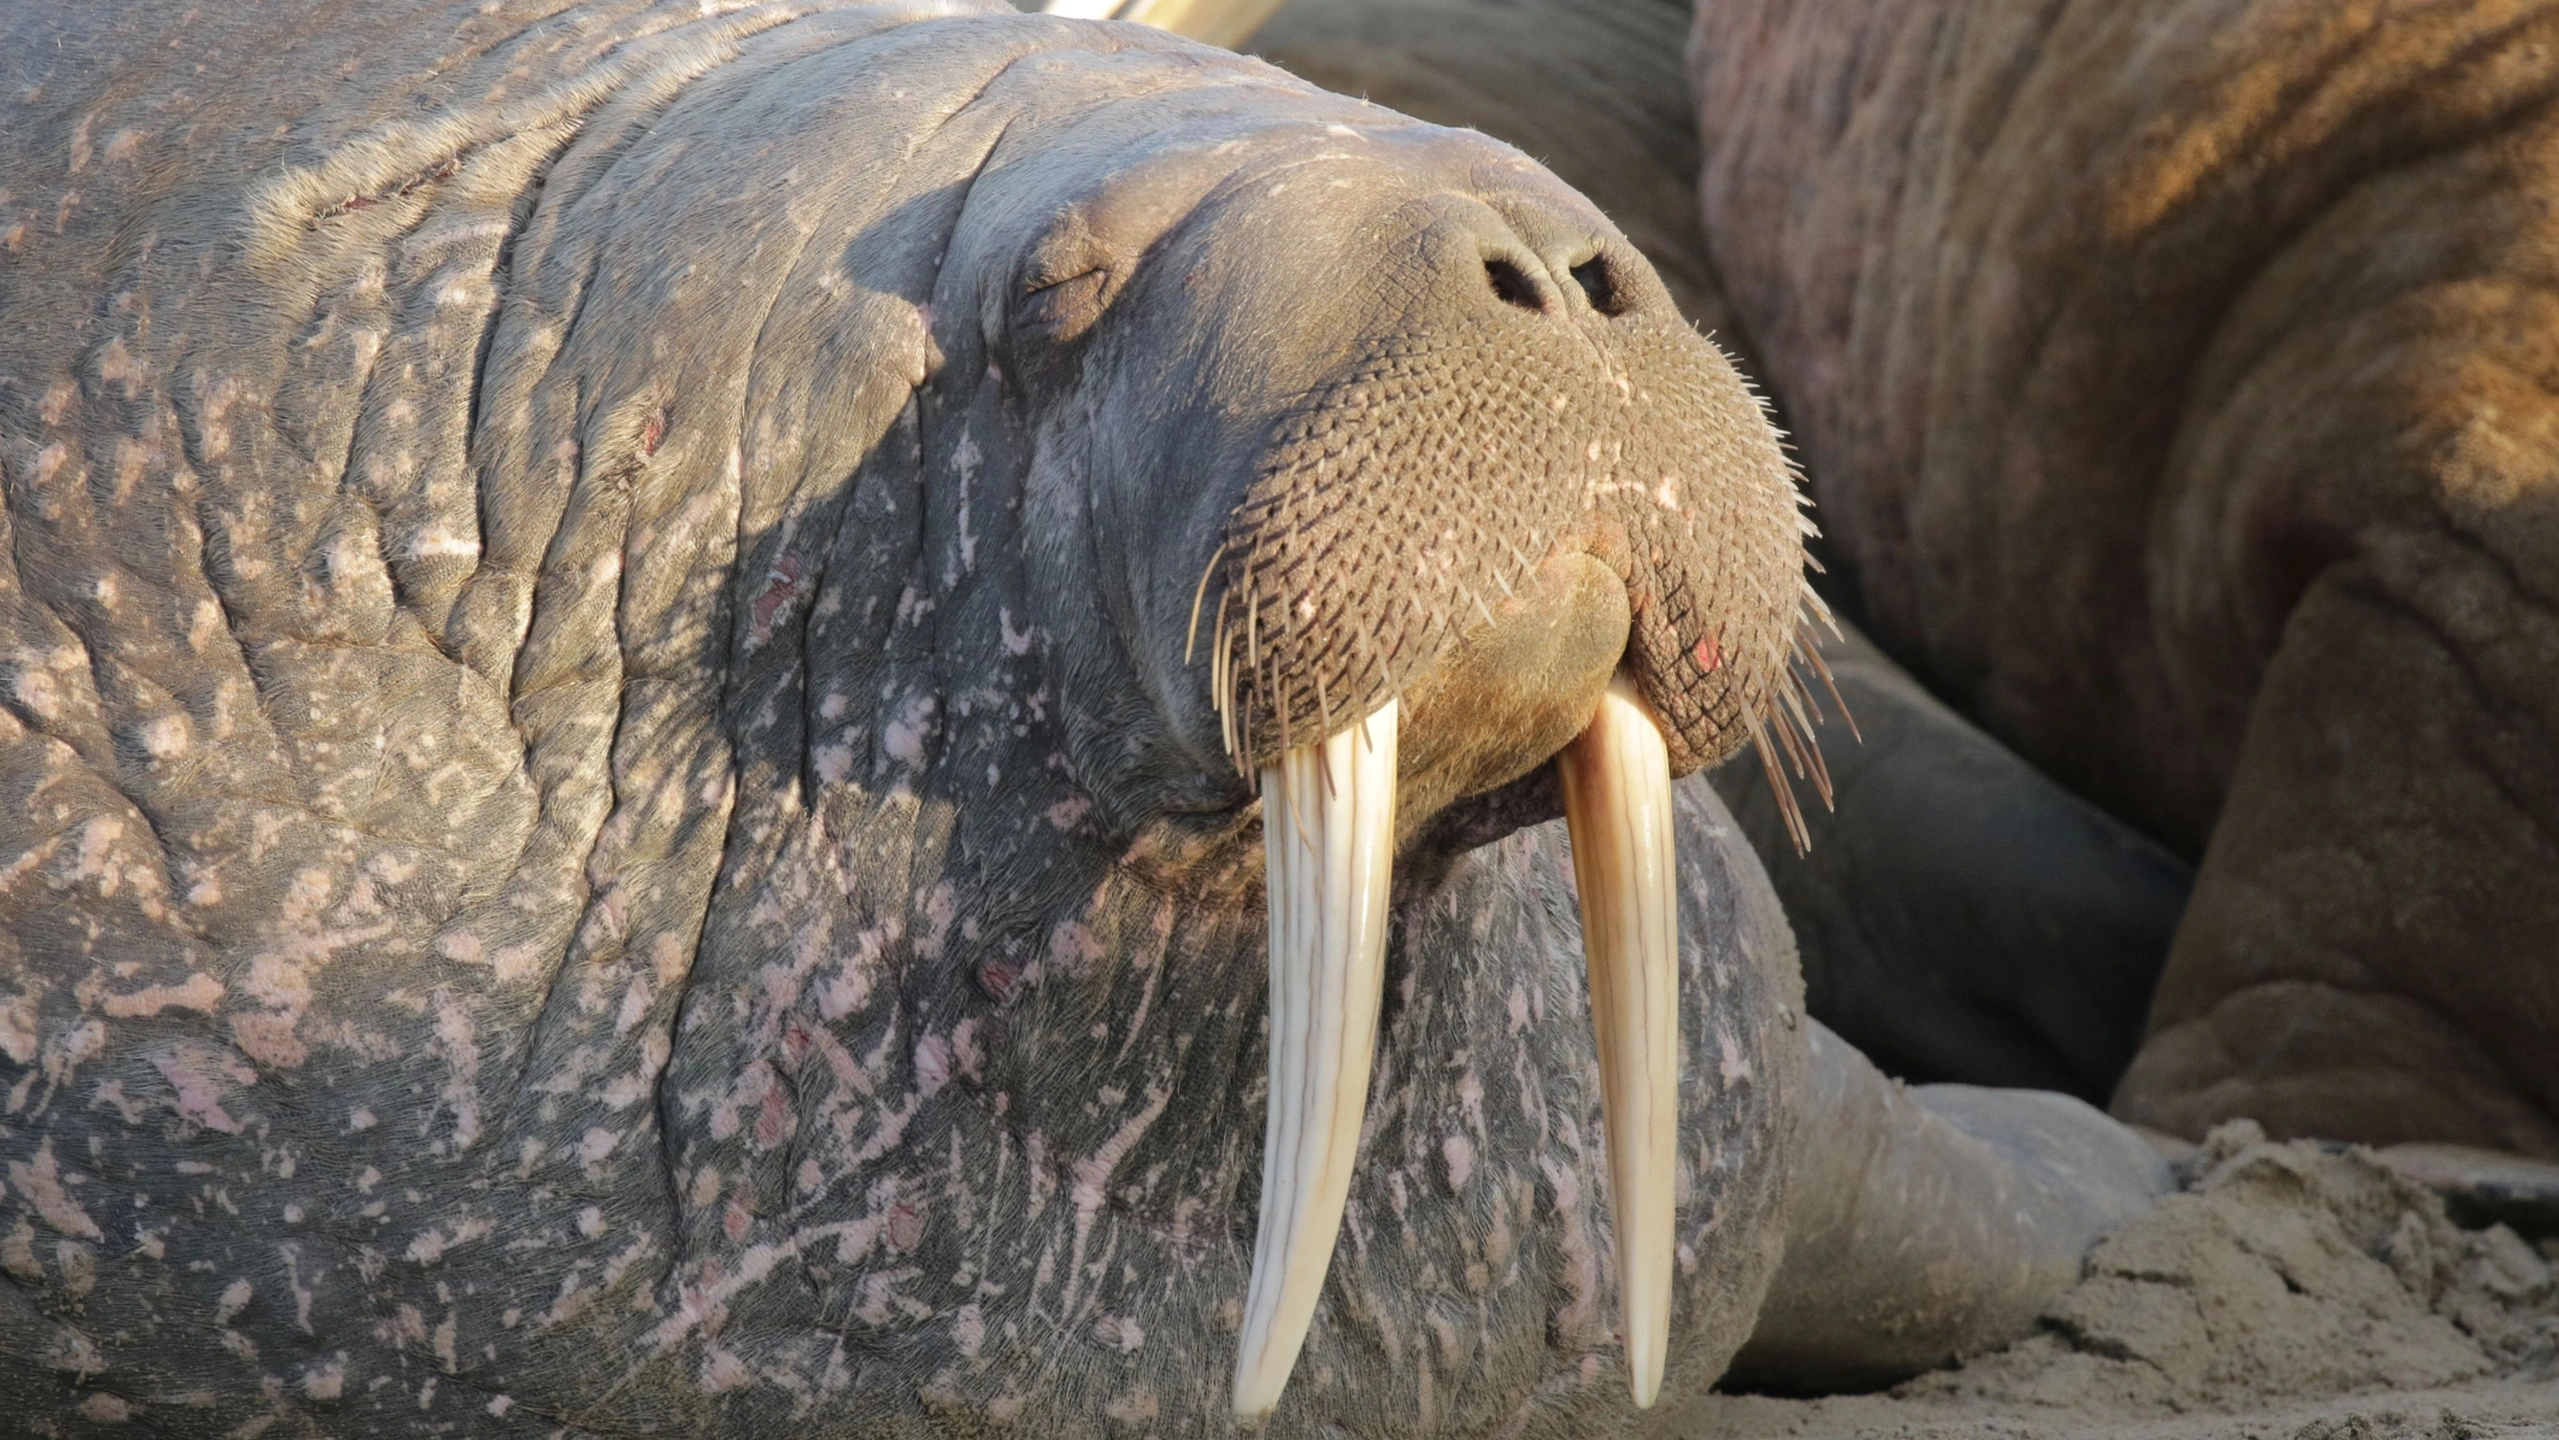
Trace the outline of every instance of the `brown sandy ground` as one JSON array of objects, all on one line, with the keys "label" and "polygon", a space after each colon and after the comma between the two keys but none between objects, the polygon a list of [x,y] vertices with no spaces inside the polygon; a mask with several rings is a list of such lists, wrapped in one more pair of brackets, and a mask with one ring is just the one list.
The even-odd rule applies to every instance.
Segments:
[{"label": "brown sandy ground", "polygon": [[2559,1382],[2490,1380],[2420,1390],[2279,1403],[2233,1411],[2136,1414],[2099,1407],[2054,1408],[2029,1404],[1894,1395],[1846,1397],[1809,1401],[1718,1395],[1691,1409],[1661,1433],[1685,1440],[1756,1440],[1760,1437],[1802,1437],[1806,1440],[1891,1437],[1895,1440],[2528,1440],[2559,1435]]},{"label": "brown sandy ground", "polygon": [[1732,1440],[1762,1436],[1896,1436],[1954,1440],[2036,1437],[2263,1437],[2267,1440],[2456,1440],[2559,1435],[2559,1238],[2530,1243],[2504,1224],[2469,1230],[2452,1222],[2439,1196],[2386,1167],[2372,1151],[2266,1141],[2251,1122],[2224,1125],[2187,1164],[2187,1188],[2092,1251],[2082,1281],[2047,1310],[2039,1332],[2016,1345],[1910,1381],[1885,1394],[1804,1400],[1723,1394],[1655,1422],[1649,1433],[1686,1440]]}]

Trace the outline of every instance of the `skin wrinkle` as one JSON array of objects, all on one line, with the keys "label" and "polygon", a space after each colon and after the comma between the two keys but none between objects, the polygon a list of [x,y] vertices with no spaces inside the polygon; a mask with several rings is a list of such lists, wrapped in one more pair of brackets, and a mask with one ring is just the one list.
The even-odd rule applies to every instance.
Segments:
[{"label": "skin wrinkle", "polygon": [[[662,1167],[669,1178],[669,1199],[675,1200],[672,1178],[676,1170],[670,1150],[673,1117],[668,1114],[668,1093],[665,1087],[666,1070],[661,1066],[652,1078],[653,1105],[659,1117],[658,1153]],[[733,553],[748,553],[745,530],[747,508],[741,504],[733,524],[731,546]],[[750,369],[742,387],[736,429],[742,433],[747,429],[746,396],[753,392],[753,373]],[[768,296],[766,306],[757,326],[759,334],[769,330],[781,296],[778,288]],[[620,631],[624,606],[617,605],[615,612],[617,635],[626,654],[632,649],[628,635]],[[680,1235],[669,1265],[680,1270],[686,1259],[683,1239]],[[804,229],[793,262],[806,253],[814,228]],[[674,1002],[674,1023],[681,1025],[685,991],[680,990]],[[725,831],[719,849],[725,854],[731,847],[730,836]],[[785,1149],[786,1174],[795,1158],[794,1150]],[[622,570],[626,593],[632,568],[626,563]],[[618,724],[609,748],[618,748],[621,736]],[[621,798],[617,789],[610,802],[618,810]],[[725,819],[734,826],[737,813],[732,808]],[[787,1075],[779,1083],[789,1085]],[[796,1146],[796,1130],[791,1138]],[[822,584],[823,568],[818,572]]]},{"label": "skin wrinkle", "polygon": [[[2431,635],[2442,654],[2453,662],[2470,689],[2472,702],[2483,710],[2496,710],[2501,692],[2481,675],[2471,646],[2463,645],[2444,620],[2422,606],[2394,604],[2399,598],[2377,583],[2356,584],[2352,572],[2337,577],[2340,590],[2379,609],[2400,615]],[[2472,769],[2496,788],[2511,810],[2528,817],[2554,849],[2559,849],[2559,804],[2546,795],[2536,795],[2517,780],[2508,767],[2479,752],[2476,738],[2465,737],[2464,752],[2472,762]],[[2513,728],[2527,729],[2536,716],[2508,714],[2505,719],[2523,722]],[[2495,563],[2484,547],[2473,546],[2472,552]]]},{"label": "skin wrinkle", "polygon": [[[567,179],[571,184],[554,186],[552,169],[547,165],[536,177],[555,195],[560,190],[578,188],[574,183],[593,173],[591,187],[601,187],[610,182],[626,148],[643,133],[644,125],[625,124],[619,133],[606,133],[599,143],[594,134],[599,127],[590,126],[582,152],[595,158],[583,162]],[[576,284],[567,328],[574,329],[588,298],[593,294],[594,256],[590,251],[589,262]],[[673,97],[663,93],[641,99],[643,122]],[[627,107],[631,101],[610,99],[602,100],[602,113],[609,115],[617,106]],[[492,517],[484,509],[481,518],[483,535],[490,531]],[[585,408],[582,394],[572,409],[582,412]],[[485,569],[488,552],[484,546],[480,558]],[[484,358],[489,347],[483,345]]]},{"label": "skin wrinkle", "polygon": [[[2228,429],[2228,413],[2239,408],[2235,401],[2223,407],[2223,413],[2210,417],[2219,424],[2208,427],[2206,422],[2190,420],[2177,448],[2186,458],[2176,465],[2176,471],[2191,475],[2203,472],[2217,463],[2227,465],[2235,463],[2212,452],[2231,448],[2216,431]],[[2242,378],[2229,389],[2234,396],[2244,397],[2254,388],[2277,384],[2285,377],[2272,356],[2277,346],[2287,342],[2274,335],[2248,352],[2244,360],[2228,366],[2215,366],[2224,376],[2236,375]],[[2372,307],[2382,314],[2406,309],[2410,291],[2399,291]],[[2222,622],[2246,625],[2253,636],[2271,628],[2266,620],[2242,613]],[[2354,542],[2342,534],[2327,539],[2333,562],[2351,551]],[[2274,596],[2270,602],[2259,602],[2272,611],[2275,624],[2296,596],[2290,594]],[[2537,603],[2520,575],[2512,576],[2515,594],[2530,603]],[[2402,523],[2413,520],[2422,526],[2427,518],[2405,513],[2410,507],[2403,504],[2397,507],[2402,513],[2392,518]],[[2435,294],[2447,286],[2435,281],[2412,293],[2419,296]],[[2303,508],[2312,509],[2314,524],[2319,510],[2334,509],[2333,504],[2320,505],[2314,495]],[[2442,520],[2457,529],[2463,524],[2455,514],[2445,514]],[[2330,342],[2342,344],[2361,339],[2349,332]],[[2301,575],[2296,582],[2304,589],[2315,575]],[[2303,340],[2290,340],[2289,348],[2301,349]],[[2217,377],[2209,375],[2199,378],[2199,385]],[[2260,327],[2273,332],[2277,327],[2264,325],[2260,316]],[[2226,608],[2237,608],[2237,601],[2227,602]],[[2203,608],[2190,602],[2181,608]],[[2243,492],[2240,499],[2256,498]],[[2547,395],[2548,388],[2535,386]],[[2333,523],[2320,528],[2335,529]],[[2237,463],[2244,463],[2244,452]],[[2201,502],[2189,500],[2189,506]]]},{"label": "skin wrinkle", "polygon": [[[2271,368],[2270,353],[2285,338],[2271,330],[2258,348],[2228,363],[2214,363],[2210,370],[2200,372],[2196,380],[2197,394],[2233,392],[2216,387],[2214,381],[2236,375],[2254,381]],[[2190,438],[2202,430],[2205,422],[2196,417],[2201,405],[2189,402],[2169,464],[2172,479],[2195,475],[2202,467],[2190,457],[2202,442]],[[2157,516],[2152,523],[2154,534],[2168,535],[2171,506],[2178,497],[2172,487],[2163,487]],[[2273,595],[2260,602],[2279,617],[2298,596],[2298,589],[2291,594]],[[2334,538],[2331,564],[2343,559],[2353,543],[2342,536]],[[2234,322],[2225,321],[2211,348],[2216,351],[2228,348],[2222,341]],[[2198,678],[2180,675],[2190,696],[2203,688]],[[2259,624],[2246,627],[2252,639],[2264,634],[2266,626]],[[2304,590],[2317,575],[2303,574],[2294,582]],[[2364,191],[2393,177],[2384,175],[2355,189]],[[2354,190],[2338,201],[2341,211],[2356,197]],[[2173,601],[2156,601],[2163,611],[2178,608]],[[2529,594],[2528,587],[2517,586],[2518,595]],[[2166,580],[2153,581],[2164,592]],[[2271,640],[2259,641],[2271,651]],[[2184,483],[2190,488],[2196,483],[2189,478]],[[2270,257],[2269,267],[2277,262]]]},{"label": "skin wrinkle", "polygon": [[[2521,118],[2519,109],[2477,116],[2474,129],[2453,131],[2395,151],[2387,161],[2346,176],[2322,202],[2303,208],[2297,221],[2275,235],[2259,252],[2256,266],[2235,275],[2226,288],[2231,299],[2212,311],[2221,318],[2205,343],[2205,355],[2222,348],[2222,339],[2244,297],[2264,286],[2268,272],[2298,250],[2304,238],[2356,203],[2359,197],[2395,180],[2399,175],[2492,141]],[[2466,41],[2437,63],[2437,71],[2458,70],[2463,59],[2492,52],[2536,17],[2529,17]],[[2365,110],[2387,114],[2395,101],[2443,78],[2438,72],[2411,77],[2392,91],[2358,98]],[[2255,356],[2242,356],[2212,368],[2245,375],[2256,368]],[[2339,58],[2322,74],[2302,80],[2299,84],[2328,83],[2336,72],[2350,68],[2350,58]],[[2222,393],[2202,366],[2198,366],[2194,395]],[[2179,434],[2193,428],[2198,401],[2190,398],[2181,408]],[[2269,107],[2271,116],[2286,116],[2309,107],[2280,103]],[[2547,109],[2547,95],[2511,101],[2516,106]],[[2225,155],[2260,154],[2260,147],[2225,146]],[[2279,161],[2286,147],[2261,147]],[[2292,596],[2277,598],[2276,610],[2288,609]],[[2203,681],[2188,679],[2189,692],[2203,688]],[[2365,31],[2364,44],[2376,43],[2371,30]],[[2269,331],[2267,343],[2275,343],[2280,333]],[[2163,487],[2162,502],[2171,492]],[[2153,520],[2154,534],[2162,522]]]}]

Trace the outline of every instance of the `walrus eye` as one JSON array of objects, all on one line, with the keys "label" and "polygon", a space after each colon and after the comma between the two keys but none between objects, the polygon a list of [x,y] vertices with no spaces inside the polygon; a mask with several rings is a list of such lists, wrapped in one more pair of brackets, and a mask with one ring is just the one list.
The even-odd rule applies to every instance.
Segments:
[{"label": "walrus eye", "polygon": [[1098,320],[1105,307],[1109,271],[1097,268],[1033,288],[1017,306],[1018,323],[1049,343],[1066,344],[1081,338]]}]

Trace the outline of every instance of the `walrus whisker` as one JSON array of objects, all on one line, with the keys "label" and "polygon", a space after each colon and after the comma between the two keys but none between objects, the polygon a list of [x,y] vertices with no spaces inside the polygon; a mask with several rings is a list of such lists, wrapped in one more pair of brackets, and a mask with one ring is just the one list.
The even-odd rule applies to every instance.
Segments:
[{"label": "walrus whisker", "polygon": [[[1844,638],[1838,619],[1829,604],[1811,582],[1809,576],[1798,576],[1798,625],[1813,624],[1827,627],[1833,640]],[[1815,573],[1826,573],[1824,567],[1808,553],[1804,559],[1807,569]]]},{"label": "walrus whisker", "polygon": [[1805,759],[1810,780],[1826,810],[1834,809],[1832,784],[1826,761],[1814,732],[1815,722],[1807,716],[1803,702],[1808,697],[1791,667],[1786,673],[1790,683],[1782,692],[1786,707],[1780,718],[1782,723],[1792,727],[1798,749]]},{"label": "walrus whisker", "polygon": [[1795,850],[1799,855],[1809,853],[1810,843],[1808,829],[1792,792],[1779,767],[1779,762],[1759,717],[1754,711],[1744,709],[1741,717]]},{"label": "walrus whisker", "polygon": [[1797,780],[1806,779],[1806,768],[1796,733],[1787,718],[1780,695],[1772,694],[1764,703],[1760,714],[1769,731],[1774,737],[1783,757]]},{"label": "walrus whisker", "polygon": [[[1862,734],[1853,712],[1838,689],[1835,677],[1822,652],[1810,615],[1800,619],[1794,643],[1794,658],[1819,677],[1854,740],[1862,745]],[[1820,617],[1829,622],[1835,637],[1838,633],[1837,622],[1824,607]]]},{"label": "walrus whisker", "polygon": [[1192,663],[1197,637],[1197,631],[1207,588],[1226,552],[1230,541],[1221,541],[1204,566],[1195,589],[1193,602],[1190,608],[1183,664],[1187,666]]},{"label": "walrus whisker", "polygon": [[1236,751],[1231,697],[1228,690],[1228,653],[1221,634],[1212,649],[1211,699],[1219,723],[1220,741],[1225,754],[1232,760]]},{"label": "walrus whisker", "polygon": [[1249,671],[1258,683],[1262,678],[1262,665],[1258,631],[1259,593],[1248,594],[1245,634]]},{"label": "walrus whisker", "polygon": [[[1330,710],[1322,670],[1318,667],[1313,676],[1318,705],[1319,730],[1323,733],[1331,734]],[[1336,792],[1328,748],[1318,747],[1317,754],[1323,777],[1327,796],[1334,797]]]},{"label": "walrus whisker", "polygon": [[1783,667],[1780,692],[1805,736],[1811,738],[1814,730],[1825,718],[1800,668],[1791,662],[1794,657],[1789,657],[1790,662]]},{"label": "walrus whisker", "polygon": [[1799,758],[1802,777],[1814,786],[1816,793],[1829,808],[1829,779],[1825,762],[1812,731],[1790,696],[1785,707],[1778,712],[1778,722],[1790,735],[1792,747]]}]

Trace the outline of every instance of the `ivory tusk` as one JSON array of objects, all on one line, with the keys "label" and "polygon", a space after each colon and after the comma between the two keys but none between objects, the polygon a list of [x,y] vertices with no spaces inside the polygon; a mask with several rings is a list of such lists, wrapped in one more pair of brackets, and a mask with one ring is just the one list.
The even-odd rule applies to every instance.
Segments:
[{"label": "ivory tusk", "polygon": [[1602,1096],[1621,1297],[1621,1322],[1633,1399],[1639,1408],[1651,1406],[1659,1393],[1667,1345],[1673,1251],[1679,1077],[1677,916],[1667,750],[1659,725],[1625,676],[1613,680],[1588,728],[1558,758],[1587,953],[1591,1003],[1603,1084]]},{"label": "ivory tusk", "polygon": [[1269,1081],[1257,1240],[1232,1390],[1234,1413],[1249,1420],[1274,1409],[1304,1344],[1340,1228],[1364,1115],[1379,1014],[1394,832],[1398,706],[1394,702],[1317,744],[1294,746],[1261,774],[1269,920]]}]

